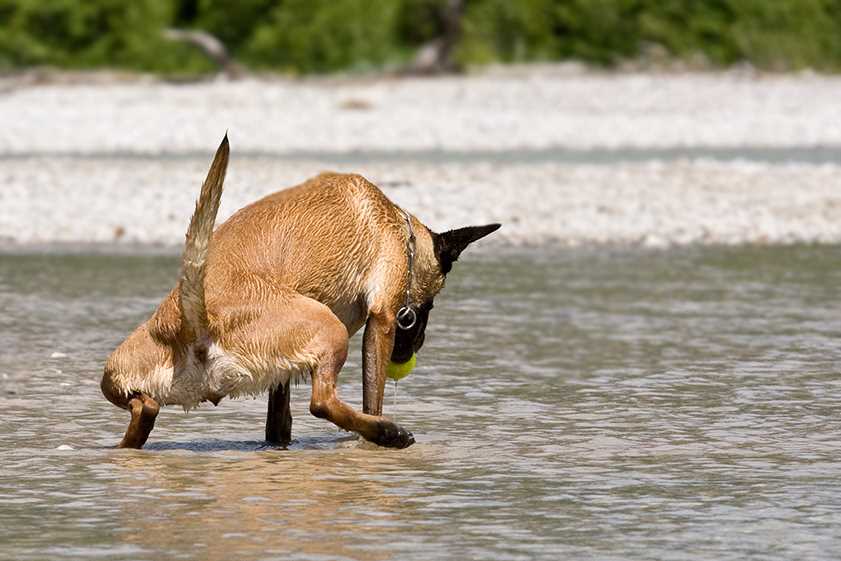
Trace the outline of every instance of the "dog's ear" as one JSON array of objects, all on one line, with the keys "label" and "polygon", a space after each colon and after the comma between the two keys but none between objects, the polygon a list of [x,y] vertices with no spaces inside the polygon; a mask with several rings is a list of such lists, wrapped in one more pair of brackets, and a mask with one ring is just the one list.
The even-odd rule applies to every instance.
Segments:
[{"label": "dog's ear", "polygon": [[452,263],[458,259],[462,251],[470,244],[484,237],[500,228],[502,224],[491,224],[482,226],[473,226],[452,230],[439,234],[433,234],[433,240],[435,253],[441,266],[442,273],[446,275],[452,269]]}]

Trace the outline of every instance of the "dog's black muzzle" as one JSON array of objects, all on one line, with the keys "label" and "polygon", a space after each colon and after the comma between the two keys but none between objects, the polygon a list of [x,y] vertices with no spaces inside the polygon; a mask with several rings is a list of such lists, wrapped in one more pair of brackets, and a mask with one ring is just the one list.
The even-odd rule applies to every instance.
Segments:
[{"label": "dog's black muzzle", "polygon": [[[415,317],[415,322],[408,322],[403,319],[397,323],[394,348],[391,357],[391,361],[399,364],[404,363],[410,359],[413,353],[417,353],[423,345],[425,338],[425,330],[428,320],[429,313],[433,306],[431,301],[430,301],[414,309]],[[402,327],[411,324],[408,328]]]}]

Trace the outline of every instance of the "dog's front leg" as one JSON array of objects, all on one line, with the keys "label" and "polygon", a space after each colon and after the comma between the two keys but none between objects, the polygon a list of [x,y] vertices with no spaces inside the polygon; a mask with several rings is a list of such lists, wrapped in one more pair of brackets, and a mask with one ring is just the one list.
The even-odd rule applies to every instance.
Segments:
[{"label": "dog's front leg", "polygon": [[396,448],[406,448],[415,442],[412,434],[390,420],[381,417],[358,412],[339,399],[337,392],[337,375],[344,360],[343,356],[337,360],[335,356],[323,356],[312,378],[312,397],[310,405],[310,412],[317,417],[327,419],[343,429],[357,432],[364,438],[381,446]]},{"label": "dog's front leg", "polygon": [[274,389],[270,391],[269,398],[265,433],[267,442],[285,446],[291,442],[291,437],[292,419],[290,409],[290,385],[288,379],[285,384],[280,384]]},{"label": "dog's front leg", "polygon": [[377,416],[382,416],[384,388],[386,376],[386,371],[394,345],[395,331],[395,319],[393,314],[389,313],[370,314],[366,324],[363,341],[363,409],[364,413]]}]

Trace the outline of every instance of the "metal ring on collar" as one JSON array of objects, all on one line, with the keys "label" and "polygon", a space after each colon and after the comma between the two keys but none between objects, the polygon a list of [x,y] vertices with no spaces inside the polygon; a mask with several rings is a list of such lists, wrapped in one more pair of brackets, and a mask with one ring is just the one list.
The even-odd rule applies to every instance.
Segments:
[{"label": "metal ring on collar", "polygon": [[417,315],[414,309],[405,305],[398,312],[396,318],[398,327],[403,330],[408,330],[415,326],[417,319]]}]

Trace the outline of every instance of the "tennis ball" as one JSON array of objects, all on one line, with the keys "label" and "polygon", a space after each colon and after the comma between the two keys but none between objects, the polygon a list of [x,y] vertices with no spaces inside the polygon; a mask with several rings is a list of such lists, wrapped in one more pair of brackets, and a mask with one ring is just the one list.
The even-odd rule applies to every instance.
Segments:
[{"label": "tennis ball", "polygon": [[403,363],[399,363],[389,362],[387,369],[387,376],[393,380],[397,381],[405,377],[413,370],[417,362],[416,355],[414,352],[410,359]]}]

